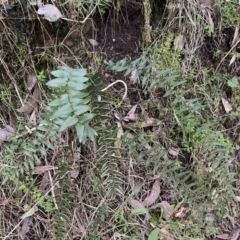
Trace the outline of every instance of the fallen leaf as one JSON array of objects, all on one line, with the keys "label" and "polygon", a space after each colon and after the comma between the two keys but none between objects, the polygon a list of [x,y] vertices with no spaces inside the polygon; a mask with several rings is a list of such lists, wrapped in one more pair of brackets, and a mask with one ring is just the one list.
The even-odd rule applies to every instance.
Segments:
[{"label": "fallen leaf", "polygon": [[131,121],[135,121],[139,118],[139,114],[136,114],[135,112],[138,105],[136,105],[138,104],[134,105],[123,119],[123,120],[127,122]]},{"label": "fallen leaf", "polygon": [[227,113],[231,112],[233,108],[232,107],[230,103],[223,97],[222,98],[222,103],[226,112]]},{"label": "fallen leaf", "polygon": [[240,196],[236,196],[237,201],[240,202]]},{"label": "fallen leaf", "polygon": [[221,235],[216,235],[216,236],[218,239],[229,240],[229,234],[219,234]]},{"label": "fallen leaf", "polygon": [[151,219],[151,215],[149,214],[149,210],[146,208],[145,207],[142,202],[139,201],[132,198],[129,201],[129,203],[132,207],[134,210],[132,210],[131,215],[140,215],[145,214],[145,219],[147,222],[147,219]]},{"label": "fallen leaf", "polygon": [[150,195],[146,197],[147,198],[143,201],[143,205],[147,207],[151,206],[157,199],[158,198],[161,191],[160,187],[160,183],[157,179],[157,181],[155,181],[152,187],[152,189]]},{"label": "fallen leaf", "polygon": [[163,227],[160,231],[160,236],[163,237],[164,240],[174,240],[174,237],[164,228]]},{"label": "fallen leaf", "polygon": [[18,111],[20,113],[30,113],[32,112],[40,97],[40,91],[38,86],[37,83],[34,89],[33,95],[29,102],[27,102],[27,104],[15,110]]},{"label": "fallen leaf", "polygon": [[133,83],[136,81],[137,74],[136,76],[137,72],[137,69],[134,69],[131,73],[130,78],[130,82]]},{"label": "fallen leaf", "polygon": [[72,166],[73,169],[70,171],[70,175],[72,179],[73,177],[75,180],[78,176],[80,172],[80,166],[78,164],[74,163]]},{"label": "fallen leaf", "polygon": [[169,154],[173,156],[178,156],[178,150],[174,148],[169,148],[168,151]]},{"label": "fallen leaf", "polygon": [[33,126],[36,126],[37,124],[36,118],[36,114],[35,109],[30,116],[29,121],[30,122],[31,122]]},{"label": "fallen leaf", "polygon": [[47,171],[53,170],[57,169],[57,167],[49,165],[44,165],[46,166],[36,166],[33,170],[33,174],[35,174],[39,175]]},{"label": "fallen leaf", "polygon": [[29,231],[30,230],[30,226],[31,226],[33,221],[33,217],[26,217],[23,221],[23,222],[19,235],[20,235],[20,239],[24,240],[25,238],[26,240],[26,235]]},{"label": "fallen leaf", "polygon": [[171,205],[168,202],[164,201],[160,202],[162,203],[158,203],[152,206],[150,209],[155,209],[160,207],[163,208],[164,212],[163,211],[163,216],[165,220],[168,220],[171,216],[173,212]]},{"label": "fallen leaf", "polygon": [[161,124],[161,121],[157,119],[153,118],[149,118],[146,120],[147,121],[143,123],[142,122],[141,127],[145,127],[158,126]]},{"label": "fallen leaf", "polygon": [[12,127],[8,125],[4,125],[4,128],[0,128],[0,141],[4,141],[8,139],[8,137],[12,137],[15,136],[16,132],[16,130]]},{"label": "fallen leaf", "polygon": [[236,43],[239,35],[239,27],[237,26],[236,25],[234,34],[233,39],[231,45],[232,46]]},{"label": "fallen leaf", "polygon": [[27,86],[28,90],[31,91],[32,91],[32,90],[34,87],[37,81],[37,77],[35,73],[31,73],[28,75]]},{"label": "fallen leaf", "polygon": [[123,134],[124,134],[123,129],[120,123],[121,122],[117,122],[118,128],[117,136],[117,140],[114,145],[117,149],[115,150],[116,156],[120,156],[119,157],[121,156],[121,151],[120,151],[122,143],[122,142],[121,138]]},{"label": "fallen leaf", "polygon": [[240,228],[238,228],[234,230],[230,235],[230,236],[229,240],[236,240],[240,239],[238,238],[240,235]]},{"label": "fallen leaf", "polygon": [[234,54],[231,59],[229,65],[230,66],[234,63],[236,59],[236,55]]},{"label": "fallen leaf", "polygon": [[133,207],[131,208],[136,209],[145,208],[144,204],[141,202],[132,198],[129,200],[129,204]]},{"label": "fallen leaf", "polygon": [[174,217],[178,218],[182,218],[186,217],[186,215],[192,210],[189,208],[185,207],[181,207],[181,208],[177,210],[177,211],[174,215]]},{"label": "fallen leaf", "polygon": [[18,124],[17,117],[13,114],[11,114],[10,117],[10,124],[16,131]]},{"label": "fallen leaf", "polygon": [[184,46],[184,38],[183,34],[181,34],[175,38],[174,43],[174,50],[178,52],[182,51],[182,50]]},{"label": "fallen leaf", "polygon": [[44,193],[49,186],[50,181],[49,177],[49,173],[47,172],[48,171],[44,172],[42,179],[40,183],[39,188],[43,194],[44,194]]},{"label": "fallen leaf", "polygon": [[94,47],[99,45],[99,43],[94,39],[89,39],[87,40],[91,43],[92,47],[93,45]]}]

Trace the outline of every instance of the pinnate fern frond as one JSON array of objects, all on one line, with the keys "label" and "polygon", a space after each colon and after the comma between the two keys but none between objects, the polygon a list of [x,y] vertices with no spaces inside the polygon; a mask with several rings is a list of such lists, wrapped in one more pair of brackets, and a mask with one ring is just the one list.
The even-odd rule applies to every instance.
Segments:
[{"label": "pinnate fern frond", "polygon": [[85,143],[88,137],[93,140],[97,133],[89,124],[94,118],[96,114],[92,112],[92,97],[87,89],[90,85],[88,76],[86,77],[87,74],[86,69],[74,69],[67,67],[59,67],[58,70],[50,72],[55,78],[49,81],[47,85],[53,88],[57,88],[57,92],[55,93],[58,97],[53,100],[49,103],[50,110],[52,113],[50,119],[56,123],[58,123],[59,128],[58,131],[61,132],[65,130],[70,127],[75,126],[78,138],[80,142]]}]

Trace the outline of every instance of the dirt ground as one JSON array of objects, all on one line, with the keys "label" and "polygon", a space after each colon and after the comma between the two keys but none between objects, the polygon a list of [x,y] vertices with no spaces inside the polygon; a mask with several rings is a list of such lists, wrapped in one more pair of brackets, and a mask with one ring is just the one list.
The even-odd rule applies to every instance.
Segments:
[{"label": "dirt ground", "polygon": [[115,12],[114,8],[110,9],[105,15],[102,21],[97,22],[96,33],[96,39],[99,43],[98,51],[107,59],[112,59],[116,61],[120,60],[126,57],[133,60],[137,56],[141,54],[142,36],[143,29],[144,23],[144,17],[142,13],[142,6],[136,3],[137,4],[129,4],[120,11]]}]

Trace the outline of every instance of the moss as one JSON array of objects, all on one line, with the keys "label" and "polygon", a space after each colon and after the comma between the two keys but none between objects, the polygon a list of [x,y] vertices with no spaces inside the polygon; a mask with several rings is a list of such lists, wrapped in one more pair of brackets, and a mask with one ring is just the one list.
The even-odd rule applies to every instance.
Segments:
[{"label": "moss", "polygon": [[151,5],[149,1],[150,0],[145,0],[144,2],[143,0],[144,10],[144,22],[145,20],[144,29],[144,41],[146,44],[151,42],[151,28],[150,24],[151,10],[152,12],[151,7]]}]

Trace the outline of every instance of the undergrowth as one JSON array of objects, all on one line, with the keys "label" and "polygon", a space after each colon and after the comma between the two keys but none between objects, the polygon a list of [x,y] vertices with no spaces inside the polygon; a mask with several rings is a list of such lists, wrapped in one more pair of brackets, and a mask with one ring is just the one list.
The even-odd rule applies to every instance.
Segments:
[{"label": "undergrowth", "polygon": [[[121,108],[114,109],[115,96],[109,96],[103,90],[100,75],[89,73],[85,67],[73,68],[62,66],[51,72],[53,78],[45,84],[45,75],[51,67],[59,65],[58,61],[51,62],[47,69],[39,71],[40,84],[47,88],[46,92],[51,93],[51,99],[43,103],[43,110],[38,125],[25,124],[25,117],[18,117],[19,127],[16,135],[1,143],[1,153],[0,178],[3,186],[2,195],[17,205],[21,219],[13,221],[15,225],[10,225],[11,229],[2,227],[5,237],[11,236],[16,228],[27,218],[48,217],[46,228],[48,232],[46,239],[73,239],[70,233],[73,228],[72,224],[78,213],[86,222],[80,234],[75,228],[76,236],[87,239],[103,239],[111,235],[124,239],[139,239],[144,236],[148,237],[152,229],[162,224],[166,228],[182,239],[216,235],[215,221],[220,223],[226,213],[232,211],[232,203],[236,201],[236,192],[239,185],[236,174],[237,165],[234,159],[234,152],[239,149],[238,125],[239,115],[236,111],[228,116],[222,114],[223,110],[220,104],[222,90],[226,87],[236,101],[233,104],[235,110],[239,105],[238,86],[227,85],[228,74],[217,73],[207,68],[200,69],[191,57],[205,37],[201,34],[206,30],[206,26],[200,25],[200,31],[187,32],[185,44],[189,44],[189,59],[180,62],[184,56],[183,45],[176,49],[177,41],[187,29],[180,24],[180,28],[184,31],[176,37],[174,32],[170,32],[158,47],[153,49],[149,48],[142,56],[132,61],[123,58],[120,62],[109,61],[108,70],[118,74],[123,72],[125,77],[131,76],[131,86],[141,90],[141,97],[148,100],[139,103],[142,116],[132,128],[128,128],[120,138],[119,135],[120,125],[129,126],[120,119],[117,123],[112,114],[116,109],[125,113],[126,104]],[[144,183],[155,178],[159,178],[165,193],[158,198],[164,199],[170,193],[174,193],[175,198],[170,201],[172,207],[176,210],[186,205],[192,212],[190,224],[176,220],[173,215],[168,222],[162,219],[163,210],[146,209],[151,213],[150,228],[142,219],[143,212],[133,215],[127,204],[131,197],[143,198],[137,189],[140,180]],[[106,0],[98,1],[77,1],[73,4],[67,2],[61,5],[61,10],[69,17],[66,9],[73,7],[82,16],[97,13],[102,15],[113,1]],[[223,24],[235,27],[238,23],[234,6],[237,2],[221,3],[222,15],[224,19]],[[44,177],[36,173],[36,167],[40,167],[52,165],[48,186],[43,189],[37,188]],[[11,100],[11,94],[7,92],[8,86],[3,85],[1,93],[1,103],[5,105]],[[145,128],[140,125],[149,117],[158,119],[162,124]],[[231,120],[235,142],[228,135],[223,125]],[[205,19],[206,15],[200,16],[190,8],[188,17],[195,22],[197,18]],[[75,160],[74,155],[76,151],[81,153],[77,161],[78,177],[73,177]],[[209,213],[209,207],[217,216],[213,222],[205,220]],[[8,52],[4,52],[1,62],[5,71]],[[19,39],[10,40],[5,36],[3,43],[8,45],[13,41],[15,46]],[[18,47],[21,54],[18,59],[20,63],[26,54],[22,47]],[[184,1],[182,7],[193,6],[194,2]],[[51,58],[45,51],[42,57],[49,62]],[[9,77],[16,76],[17,72],[8,73]],[[3,115],[0,120],[6,124]],[[190,44],[195,37],[198,41]],[[7,187],[15,189],[8,192]],[[5,32],[7,28],[1,24]],[[90,195],[94,197],[88,202]],[[87,213],[85,207],[91,209]],[[179,11],[181,17],[184,11]],[[12,84],[11,91],[16,85]],[[31,57],[30,62],[35,63]],[[87,189],[85,193],[81,188]],[[90,180],[81,184],[86,179]]]}]

